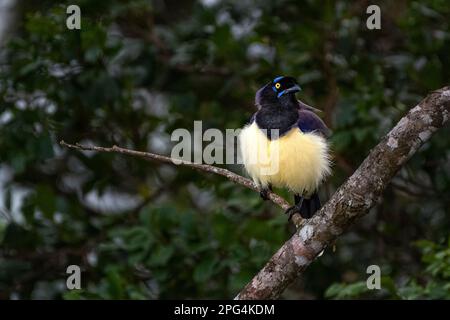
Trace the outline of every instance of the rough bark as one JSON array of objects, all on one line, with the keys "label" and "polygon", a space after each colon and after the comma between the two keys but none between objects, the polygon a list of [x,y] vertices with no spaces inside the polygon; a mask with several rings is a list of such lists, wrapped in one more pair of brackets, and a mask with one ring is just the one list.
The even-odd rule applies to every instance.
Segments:
[{"label": "rough bark", "polygon": [[306,269],[318,255],[359,218],[368,213],[369,209],[378,201],[383,191],[397,171],[401,168],[410,157],[415,154],[422,144],[429,140],[432,134],[447,123],[450,113],[450,87],[445,87],[430,94],[418,105],[410,110],[370,153],[353,175],[343,184],[315,216],[304,224],[272,257],[265,266],[238,295],[235,299],[273,299],[279,297],[286,287]]}]

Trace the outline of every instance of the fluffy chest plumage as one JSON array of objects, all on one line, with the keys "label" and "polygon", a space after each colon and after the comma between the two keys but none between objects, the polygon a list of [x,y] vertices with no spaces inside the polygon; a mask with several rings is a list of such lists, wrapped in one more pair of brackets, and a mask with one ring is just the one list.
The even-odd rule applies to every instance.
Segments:
[{"label": "fluffy chest plumage", "polygon": [[282,135],[277,139],[270,140],[255,121],[243,129],[239,137],[241,155],[245,167],[249,174],[257,184],[263,187],[270,185],[277,187],[285,187],[296,193],[303,194],[309,194],[316,190],[318,186],[322,181],[330,172],[330,165],[327,141],[321,136],[313,132],[308,133],[304,133],[296,126],[292,126]]}]

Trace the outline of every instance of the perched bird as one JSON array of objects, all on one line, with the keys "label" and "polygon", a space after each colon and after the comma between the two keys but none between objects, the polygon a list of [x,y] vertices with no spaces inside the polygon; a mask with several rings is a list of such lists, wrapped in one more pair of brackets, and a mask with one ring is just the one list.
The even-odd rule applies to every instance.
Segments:
[{"label": "perched bird", "polygon": [[296,80],[292,77],[281,76],[268,83],[257,91],[255,98],[255,103],[258,109],[249,122],[242,130],[239,136],[240,149],[245,169],[260,189],[261,197],[266,201],[268,190],[272,190],[272,186],[286,188],[293,192],[295,204],[286,211],[290,219],[294,213],[299,213],[304,218],[310,218],[321,206],[317,191],[319,186],[330,172],[330,160],[328,143],[326,139],[329,135],[329,130],[324,123],[314,112],[318,110],[296,99],[295,94],[301,90]]}]

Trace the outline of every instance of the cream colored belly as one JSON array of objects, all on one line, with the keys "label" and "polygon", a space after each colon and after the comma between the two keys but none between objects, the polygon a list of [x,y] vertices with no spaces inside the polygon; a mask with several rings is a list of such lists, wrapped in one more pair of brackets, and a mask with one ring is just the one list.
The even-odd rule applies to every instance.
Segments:
[{"label": "cream colored belly", "polygon": [[285,187],[296,193],[308,195],[318,188],[319,185],[330,172],[330,164],[327,141],[319,135],[314,133],[303,133],[298,128],[294,128],[279,139],[271,141],[266,136],[257,126],[255,122],[242,130],[239,136],[240,148],[242,159],[247,172],[258,185],[265,187],[270,184],[276,187]]}]

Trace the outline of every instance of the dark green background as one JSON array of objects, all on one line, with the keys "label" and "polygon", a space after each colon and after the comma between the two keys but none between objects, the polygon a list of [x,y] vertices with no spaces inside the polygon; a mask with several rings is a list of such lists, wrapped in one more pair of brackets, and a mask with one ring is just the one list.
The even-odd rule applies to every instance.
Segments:
[{"label": "dark green background", "polygon": [[[416,1],[165,1],[70,1],[19,1],[9,40],[0,49],[0,299],[59,298],[69,299],[94,298],[131,299],[180,298],[233,298],[294,231],[279,208],[260,199],[258,194],[219,177],[119,155],[71,151],[57,145],[60,140],[120,146],[170,155],[170,133],[177,128],[193,129],[193,120],[203,120],[203,128],[241,128],[255,109],[253,101],[255,90],[279,74],[296,76],[303,89],[298,98],[323,110],[322,116],[333,132],[331,140],[334,160],[333,175],[320,191],[324,201],[357,167],[369,151],[409,108],[415,106],[428,92],[450,84],[450,2],[446,0]],[[330,249],[308,269],[306,273],[283,293],[282,298],[450,298],[449,196],[450,192],[449,128],[439,131],[395,177],[377,206],[335,243],[335,251]],[[82,291],[65,290],[66,267],[72,263],[82,267]],[[381,266],[383,290],[366,292],[366,268],[373,264]],[[66,5],[79,4],[82,14],[81,31],[71,31],[66,28]],[[366,29],[366,8],[370,3],[381,6],[382,30]],[[230,169],[243,173],[236,165]]]}]

